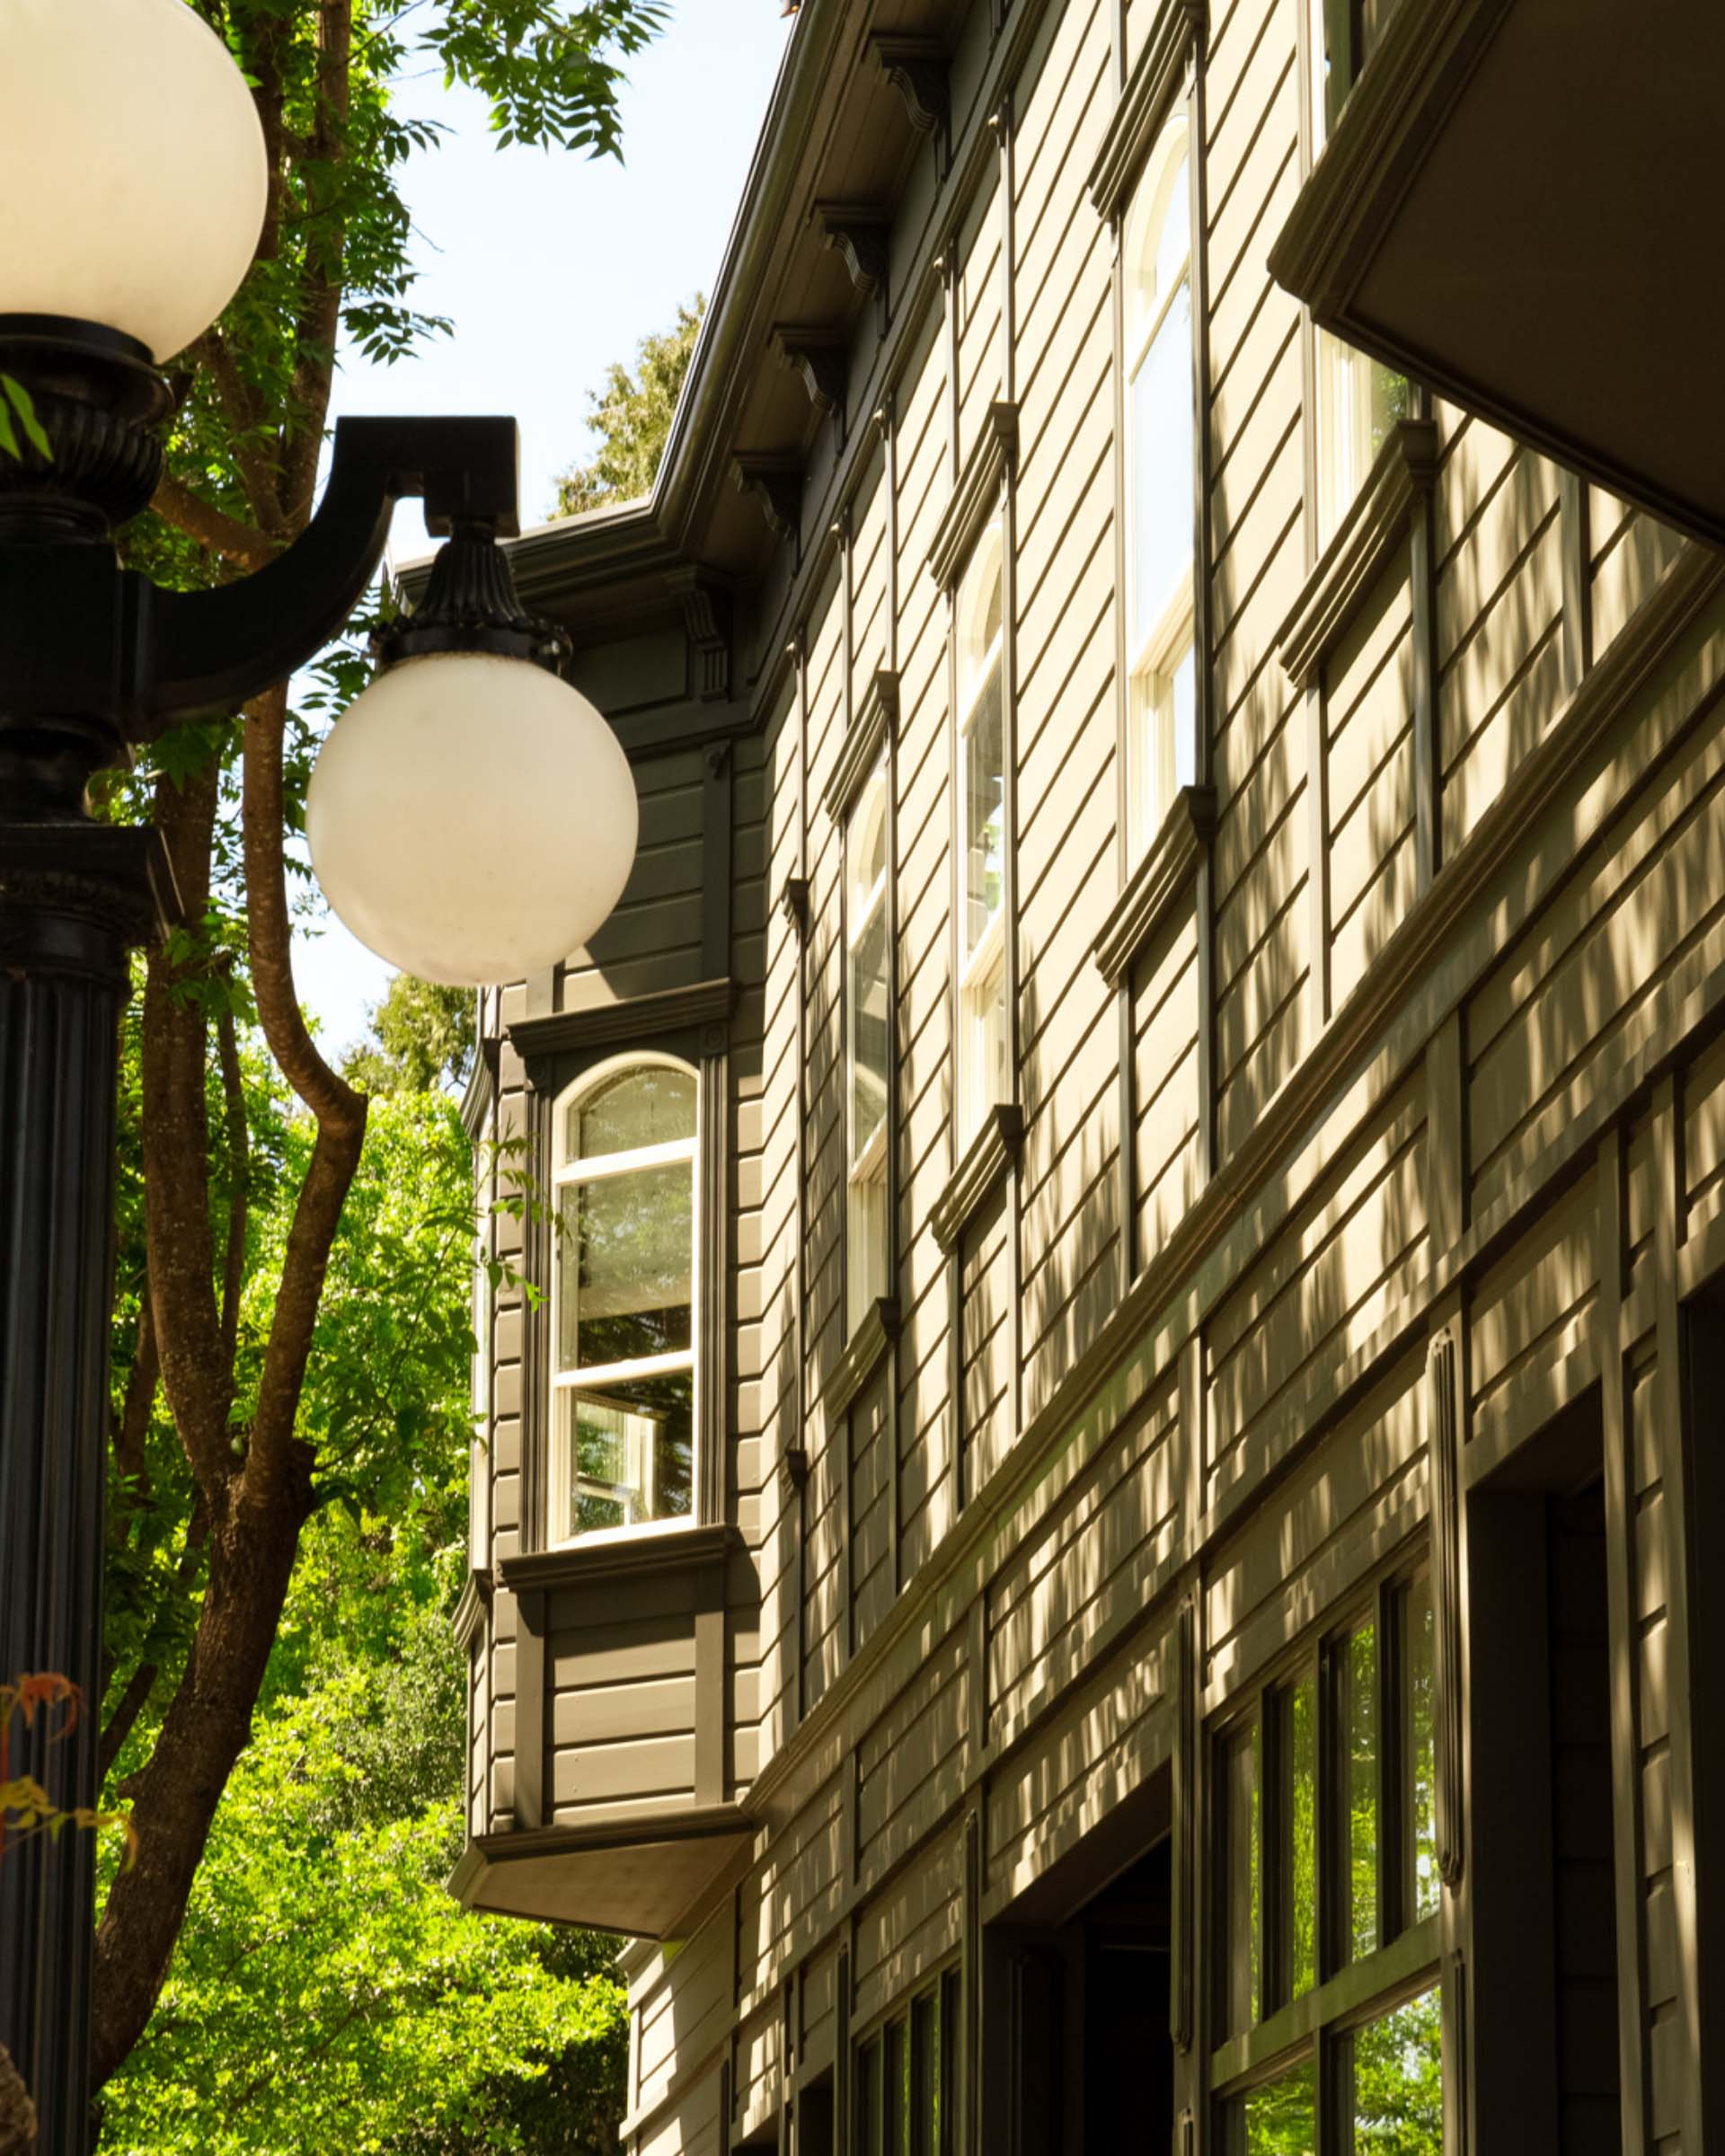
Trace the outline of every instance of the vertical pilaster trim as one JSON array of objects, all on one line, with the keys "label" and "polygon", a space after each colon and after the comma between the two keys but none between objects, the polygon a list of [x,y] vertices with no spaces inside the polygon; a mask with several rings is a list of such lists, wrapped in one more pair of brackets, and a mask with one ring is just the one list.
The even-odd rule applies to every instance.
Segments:
[{"label": "vertical pilaster trim", "polygon": [[1331,905],[1328,845],[1329,829],[1328,773],[1325,709],[1324,668],[1321,666],[1304,690],[1307,766],[1308,910],[1312,944],[1308,981],[1311,1018],[1308,1039],[1314,1041],[1327,1023],[1331,1010]]},{"label": "vertical pilaster trim", "polygon": [[987,1621],[986,1586],[982,1587],[966,1613],[966,1657],[969,1680],[968,1724],[964,1737],[969,1755],[967,1764],[974,1768],[986,1745],[988,1710]]},{"label": "vertical pilaster trim", "polygon": [[939,263],[942,287],[944,326],[947,352],[947,398],[948,466],[949,486],[956,485],[960,471],[960,418],[961,402],[960,375],[960,349],[959,287],[960,228],[955,225],[945,242]]},{"label": "vertical pilaster trim", "polygon": [[1016,401],[1015,224],[1014,187],[1014,111],[1012,88],[1004,89],[990,121],[997,138],[1001,204],[1001,323],[1003,343],[1001,375],[1001,396],[1009,402]]},{"label": "vertical pilaster trim", "polygon": [[1179,1450],[1179,1547],[1188,1550],[1197,1547],[1203,1514],[1206,1475],[1206,1398],[1204,1336],[1201,1328],[1194,1331],[1181,1349],[1178,1374],[1177,1433]]},{"label": "vertical pilaster trim", "polygon": [[1420,894],[1429,888],[1441,864],[1441,753],[1438,734],[1435,598],[1434,490],[1417,489],[1411,513],[1410,541],[1412,697],[1411,736],[1414,773],[1416,891]]},{"label": "vertical pilaster trim", "polygon": [[[1216,700],[1212,647],[1214,536],[1211,504],[1214,477],[1208,303],[1207,112],[1208,17],[1194,27],[1189,103],[1188,151],[1191,216],[1189,259],[1192,294],[1195,417],[1193,630],[1196,699],[1195,776],[1199,785],[1214,785]],[[1217,1169],[1217,1107],[1216,1096],[1213,849],[1205,848],[1196,886],[1199,1178],[1207,1185]]]},{"label": "vertical pilaster trim", "polygon": [[[1128,590],[1127,507],[1125,447],[1124,280],[1121,216],[1109,219],[1111,356],[1110,382],[1113,437],[1110,467],[1113,492],[1112,544],[1115,593],[1121,596],[1114,609],[1114,696],[1116,731],[1116,879],[1123,890],[1130,870],[1131,745],[1129,732],[1128,651],[1124,596]],[[1119,1140],[1117,1171],[1117,1201],[1119,1211],[1118,1293],[1125,1295],[1136,1267],[1136,1083],[1132,972],[1128,968],[1117,990],[1119,1035],[1118,1094]],[[1111,25],[1118,63],[1123,56],[1125,0],[1111,0]]]},{"label": "vertical pilaster trim", "polygon": [[964,2023],[960,2142],[965,2156],[981,2156],[981,2043],[982,1904],[984,1886],[983,1816],[980,1803],[967,1811],[964,1828],[963,1905],[961,1914],[962,1993]]},{"label": "vertical pilaster trim", "polygon": [[1175,1728],[1172,1788],[1172,1871],[1171,2035],[1179,2052],[1190,2053],[1196,2039],[1198,1907],[1199,1873],[1197,1753],[1199,1745],[1198,1643],[1199,1591],[1195,1582],[1182,1595],[1176,1616],[1172,1650]]},{"label": "vertical pilaster trim", "polygon": [[[794,1403],[796,1445],[806,1452],[808,1441],[807,1303],[808,1038],[807,911],[796,909],[791,930],[796,941],[796,1006],[797,1047],[793,1276]],[[809,775],[808,771],[809,691],[807,628],[799,623],[792,643],[795,676],[796,775],[795,874],[805,894],[808,882]],[[807,1552],[809,1500],[807,1473],[797,1481],[795,1671],[790,1720],[794,1727],[806,1713],[807,1674]]]},{"label": "vertical pilaster trim", "polygon": [[1438,1863],[1441,1878],[1453,1894],[1461,1884],[1464,1868],[1462,1775],[1463,1745],[1459,1463],[1461,1373],[1455,1333],[1447,1329],[1430,1343],[1428,1364],[1428,1454],[1434,1629],[1435,1820]]},{"label": "vertical pilaster trim", "polygon": [[[541,1290],[537,1301],[524,1294],[522,1307],[520,1546],[525,1552],[543,1550],[547,1544],[553,1401],[548,1377],[552,1349],[550,1321],[553,1231],[551,1207],[529,1204],[524,1211],[522,1263],[525,1282]],[[526,1152],[529,1176],[541,1192],[550,1189],[551,1111],[544,1093],[530,1086],[524,1095]]]},{"label": "vertical pilaster trim", "polygon": [[1126,42],[1126,21],[1128,0],[1109,0],[1109,18],[1111,79],[1116,94],[1124,86],[1127,74]]},{"label": "vertical pilaster trim", "polygon": [[549,1823],[545,1784],[544,1701],[545,1690],[544,1590],[523,1590],[516,1595],[516,1647],[515,1743],[513,1788],[514,1825],[518,1831],[527,1831]]},{"label": "vertical pilaster trim", "polygon": [[835,2010],[836,2020],[835,2055],[835,2156],[851,2156],[854,2143],[852,2069],[851,2020],[852,2017],[851,1953],[848,1937],[839,1944],[836,1959]]},{"label": "vertical pilaster trim", "polygon": [[[889,987],[888,1008],[889,1082],[887,1091],[886,1276],[890,1295],[898,1296],[902,1252],[899,1223],[904,1108],[899,1087],[900,918],[898,884],[899,779],[898,726],[895,709],[886,730],[888,877],[885,900]],[[895,393],[889,387],[873,416],[882,437],[882,485],[884,491],[886,664],[897,681],[898,657],[898,516]],[[896,1331],[888,1353],[887,1441],[889,1447],[889,1519],[890,1586],[895,1600],[903,1583],[902,1539],[900,1344]]]},{"label": "vertical pilaster trim", "polygon": [[[1001,502],[1003,789],[1004,842],[1002,897],[1008,1059],[1013,1099],[1020,1099],[1022,1040],[1020,1002],[1022,983],[1018,906],[1020,829],[1017,810],[1018,793],[1016,500],[1016,455],[1008,459]],[[1024,1264],[1021,1242],[1022,1215],[1019,1167],[1016,1156],[1006,1178],[1005,1206],[1011,1270],[1008,1317],[1012,1379],[1011,1405],[1013,1443],[1022,1429],[1024,1392],[1022,1304]]]},{"label": "vertical pilaster trim", "polygon": [[1441,1978],[1440,2006],[1443,2075],[1443,2148],[1448,2156],[1468,2156],[1468,2124],[1472,2112],[1469,2087],[1471,2069],[1469,2037],[1472,2018],[1468,2006],[1466,1956],[1458,1947],[1446,1953]]},{"label": "vertical pilaster trim", "polygon": [[721,2156],[727,2156],[731,2147],[733,2125],[733,2064],[729,2055],[720,2062],[718,2108],[719,2114],[719,2147]]},{"label": "vertical pilaster trim", "polygon": [[1587,482],[1578,474],[1566,469],[1560,473],[1560,538],[1562,580],[1562,689],[1566,697],[1573,694],[1592,665],[1593,645],[1590,563],[1591,535],[1590,493]]},{"label": "vertical pilaster trim", "polygon": [[1658,1352],[1658,1431],[1664,1518],[1671,1789],[1671,1876],[1679,1989],[1683,2093],[1681,2142],[1685,2152],[1706,2147],[1701,2090],[1704,2055],[1700,2005],[1702,1942],[1699,1937],[1693,1717],[1695,1708],[1689,1621],[1695,1558],[1685,1386],[1681,1381],[1683,1316],[1676,1266],[1685,1228],[1682,1114],[1676,1078],[1668,1073],[1654,1088],[1651,1138],[1655,1188],[1654,1272]]},{"label": "vertical pilaster trim", "polygon": [[1639,1715],[1640,1642],[1634,1596],[1634,1508],[1630,1419],[1623,1339],[1626,1241],[1626,1150],[1621,1127],[1614,1126],[1601,1140],[1597,1168],[1600,1290],[1597,1321],[1601,1392],[1611,1710],[1610,1715],[1622,2141],[1623,2156],[1643,2156],[1649,2143],[1646,2058],[1646,1964],[1643,1882],[1642,1787]]},{"label": "vertical pilaster trim", "polygon": [[1431,1247],[1435,1258],[1445,1256],[1457,1246],[1467,1226],[1467,1168],[1464,1042],[1461,1012],[1453,1011],[1432,1037],[1426,1056],[1427,1113],[1425,1179]]},{"label": "vertical pilaster trim", "polygon": [[838,1527],[837,1587],[839,1608],[838,1643],[841,1669],[848,1664],[854,1652],[856,1632],[854,1605],[854,1419],[848,1409],[827,1427],[826,1443],[829,1448],[836,1448],[837,1481],[835,1500]]}]

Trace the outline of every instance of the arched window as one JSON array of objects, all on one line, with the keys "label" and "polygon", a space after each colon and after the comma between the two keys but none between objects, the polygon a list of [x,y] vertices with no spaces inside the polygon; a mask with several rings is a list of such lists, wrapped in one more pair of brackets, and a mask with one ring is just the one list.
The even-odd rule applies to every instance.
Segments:
[{"label": "arched window", "polygon": [[688,1516],[694,1511],[694,1436],[697,1082],[694,1072],[668,1057],[635,1056],[590,1073],[560,1100],[554,1123],[553,1539]]},{"label": "arched window", "polygon": [[1002,682],[1002,533],[997,522],[980,539],[960,588],[956,607],[960,840],[958,1086],[962,1136],[973,1135],[988,1108],[1008,1096],[1004,943],[1004,720]]},{"label": "arched window", "polygon": [[1176,788],[1194,782],[1196,763],[1196,703],[1193,639],[1194,387],[1190,270],[1190,200],[1186,126],[1179,119],[1169,125],[1144,174],[1128,222],[1125,244],[1128,510],[1128,644],[1129,681],[1131,826],[1137,850],[1147,844],[1166,815]]},{"label": "arched window", "polygon": [[847,1302],[850,1324],[854,1329],[872,1302],[887,1294],[886,1180],[889,1014],[887,765],[882,759],[866,782],[845,826],[846,1056],[847,1082]]}]

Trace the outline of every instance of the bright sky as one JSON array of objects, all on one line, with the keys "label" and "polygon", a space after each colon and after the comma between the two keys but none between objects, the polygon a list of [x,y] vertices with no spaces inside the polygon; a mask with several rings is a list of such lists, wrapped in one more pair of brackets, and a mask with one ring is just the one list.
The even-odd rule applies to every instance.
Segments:
[{"label": "bright sky", "polygon": [[[669,325],[679,302],[712,288],[788,31],[776,0],[675,0],[672,24],[661,40],[632,64],[623,105],[624,163],[493,146],[482,99],[446,96],[438,75],[411,87],[403,109],[445,120],[456,131],[409,167],[406,192],[414,212],[421,278],[414,297],[423,311],[453,318],[455,333],[391,369],[349,358],[337,380],[334,413],[515,413],[522,428],[522,522],[538,522],[553,507],[555,474],[590,453],[585,392],[597,388],[611,360],[630,360],[641,336]],[[302,997],[333,1051],[364,1036],[366,1006],[383,994],[390,970],[332,920],[323,934],[298,937],[295,963]],[[397,517],[394,544],[400,552],[420,552],[427,542],[416,504]]]}]

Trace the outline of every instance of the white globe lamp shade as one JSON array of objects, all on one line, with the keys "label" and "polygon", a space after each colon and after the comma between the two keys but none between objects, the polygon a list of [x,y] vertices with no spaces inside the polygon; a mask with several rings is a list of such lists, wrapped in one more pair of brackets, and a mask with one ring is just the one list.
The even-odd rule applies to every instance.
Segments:
[{"label": "white globe lamp shade", "polygon": [[182,350],[217,317],[245,276],[263,224],[268,179],[264,139],[251,93],[226,48],[185,0],[0,0],[0,314],[61,317],[100,325],[138,340],[159,363]]},{"label": "white globe lamp shade", "polygon": [[405,658],[377,676],[337,721],[320,753],[307,796],[306,833],[314,868],[332,908],[361,942],[396,967],[428,980],[470,986],[511,981],[561,961],[585,943],[615,906],[634,862],[639,809],[630,764],[610,727],[588,699],[537,664],[473,651]]}]

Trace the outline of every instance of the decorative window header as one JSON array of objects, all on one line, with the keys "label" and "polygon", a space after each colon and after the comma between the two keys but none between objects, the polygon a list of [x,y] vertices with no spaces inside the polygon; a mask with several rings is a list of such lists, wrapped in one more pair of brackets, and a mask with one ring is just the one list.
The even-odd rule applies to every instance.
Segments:
[{"label": "decorative window header", "polygon": [[822,799],[827,816],[838,823],[851,811],[886,746],[896,733],[898,707],[898,675],[884,667],[874,674],[865,688]]},{"label": "decorative window header", "polygon": [[938,526],[928,557],[928,565],[942,590],[950,590],[957,584],[975,544],[998,508],[1004,482],[1015,472],[1018,446],[1018,411],[1015,403],[997,400],[989,405],[985,420],[955,487],[952,499]]},{"label": "decorative window header", "polygon": [[1207,0],[1164,0],[1128,80],[1089,176],[1089,190],[1097,213],[1105,219],[1119,216],[1123,210],[1163,121],[1183,82],[1188,63],[1201,43],[1208,23]]}]

